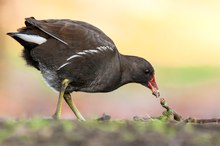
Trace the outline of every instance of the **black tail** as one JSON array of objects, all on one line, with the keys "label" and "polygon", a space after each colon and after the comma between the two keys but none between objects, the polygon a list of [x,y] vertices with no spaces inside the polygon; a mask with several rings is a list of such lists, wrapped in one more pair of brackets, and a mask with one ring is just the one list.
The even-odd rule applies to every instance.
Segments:
[{"label": "black tail", "polygon": [[33,59],[30,52],[31,52],[31,49],[36,47],[38,45],[33,43],[27,42],[16,36],[16,34],[21,34],[18,32],[10,32],[6,34],[10,36],[13,38],[17,41],[23,46],[24,46],[25,49],[23,50],[22,57],[26,60],[27,64],[28,65],[33,66],[39,70],[39,66],[38,62]]},{"label": "black tail", "polygon": [[10,32],[6,34],[12,37],[16,36],[14,35],[18,33],[17,32]]}]

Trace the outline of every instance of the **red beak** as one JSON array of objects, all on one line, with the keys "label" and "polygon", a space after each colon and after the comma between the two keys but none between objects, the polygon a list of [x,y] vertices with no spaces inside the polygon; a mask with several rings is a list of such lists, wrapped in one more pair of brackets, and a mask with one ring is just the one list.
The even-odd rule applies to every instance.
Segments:
[{"label": "red beak", "polygon": [[153,92],[151,93],[157,97],[161,96],[160,95],[160,91],[159,93],[158,87],[155,80],[155,76],[154,74],[152,78],[148,83],[148,88]]}]

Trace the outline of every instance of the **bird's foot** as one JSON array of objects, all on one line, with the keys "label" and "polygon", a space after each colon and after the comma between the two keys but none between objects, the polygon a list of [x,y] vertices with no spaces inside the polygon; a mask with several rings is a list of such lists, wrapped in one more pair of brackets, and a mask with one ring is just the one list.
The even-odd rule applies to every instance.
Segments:
[{"label": "bird's foot", "polygon": [[56,114],[52,115],[52,118],[55,120],[59,120],[60,119],[60,115],[58,113],[54,113]]}]

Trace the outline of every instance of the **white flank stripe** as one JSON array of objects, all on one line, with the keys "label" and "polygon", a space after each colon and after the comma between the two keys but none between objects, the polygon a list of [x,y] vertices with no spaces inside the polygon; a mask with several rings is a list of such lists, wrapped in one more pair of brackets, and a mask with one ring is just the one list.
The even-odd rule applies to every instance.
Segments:
[{"label": "white flank stripe", "polygon": [[97,50],[92,49],[90,50],[86,50],[79,52],[78,52],[74,55],[73,55],[68,58],[67,59],[68,62],[69,60],[77,57],[82,57],[84,55],[98,53],[100,53],[100,50],[102,52],[108,50],[114,51],[112,50],[114,49],[108,46],[100,46],[95,49]]},{"label": "white flank stripe", "polygon": [[59,70],[65,66],[69,64],[70,64],[70,62],[66,62],[68,63],[65,63],[58,68],[57,70]]},{"label": "white flank stripe", "polygon": [[82,55],[86,55],[86,52],[79,52],[76,54]]},{"label": "white flank stripe", "polygon": [[88,50],[92,53],[98,53],[98,50]]},{"label": "white flank stripe", "polygon": [[34,44],[39,44],[39,45],[47,41],[48,40],[40,36],[36,35],[21,34],[15,34],[16,36],[23,40],[27,42],[36,43]]},{"label": "white flank stripe", "polygon": [[76,57],[82,57],[79,55],[74,55],[70,56],[67,60],[68,62],[71,58],[72,59]]},{"label": "white flank stripe", "polygon": [[103,51],[104,50],[107,50],[106,46],[102,46]]},{"label": "white flank stripe", "polygon": [[[98,53],[98,50],[84,50],[83,52],[92,54],[97,53]],[[78,54],[81,52],[77,53]]]},{"label": "white flank stripe", "polygon": [[113,51],[113,48],[112,48],[108,46],[100,46],[96,48],[99,49],[97,50],[104,51],[109,50]]},{"label": "white flank stripe", "polygon": [[85,53],[93,54],[94,53],[89,50],[84,50]]},{"label": "white flank stripe", "polygon": [[103,51],[100,47],[97,47],[98,50]]},{"label": "white flank stripe", "polygon": [[112,51],[113,51],[113,48],[112,48],[108,46],[105,46]]}]

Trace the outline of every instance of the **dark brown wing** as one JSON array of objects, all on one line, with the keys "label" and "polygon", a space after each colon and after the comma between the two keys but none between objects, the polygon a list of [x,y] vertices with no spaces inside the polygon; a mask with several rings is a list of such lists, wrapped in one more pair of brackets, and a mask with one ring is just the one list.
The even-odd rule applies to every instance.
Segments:
[{"label": "dark brown wing", "polygon": [[31,50],[31,55],[35,61],[39,62],[39,65],[43,65],[49,69],[56,70],[61,65],[65,62],[66,62],[66,57],[67,59],[70,55],[71,54],[76,54],[74,50],[69,48],[68,46],[55,39],[48,39],[47,42],[40,45]]},{"label": "dark brown wing", "polygon": [[[39,21],[33,18],[26,18],[26,22],[25,22],[27,26],[34,26],[45,33],[50,36],[45,43],[38,46],[32,50],[31,54],[35,60],[49,68],[54,69],[58,69],[62,67],[66,63],[70,63],[73,69],[75,64],[75,60],[79,60],[81,66],[88,66],[89,68],[93,68],[93,70],[97,70],[100,65],[106,64],[110,61],[112,57],[115,57],[117,50],[112,40],[108,37],[99,29],[89,24],[84,22],[68,20],[64,19],[60,20],[56,20],[52,19],[48,20],[41,20]],[[67,59],[74,55],[79,55],[80,59]]]},{"label": "dark brown wing", "polygon": [[66,19],[59,19],[37,20],[31,17],[32,18],[26,18],[26,25],[32,25],[36,27],[50,36],[67,45],[72,48],[76,49],[76,51],[80,51],[85,50],[92,49],[99,46],[108,46],[112,48],[116,49],[114,44],[112,40],[107,36],[99,29],[87,23],[79,21],[75,21]]}]

